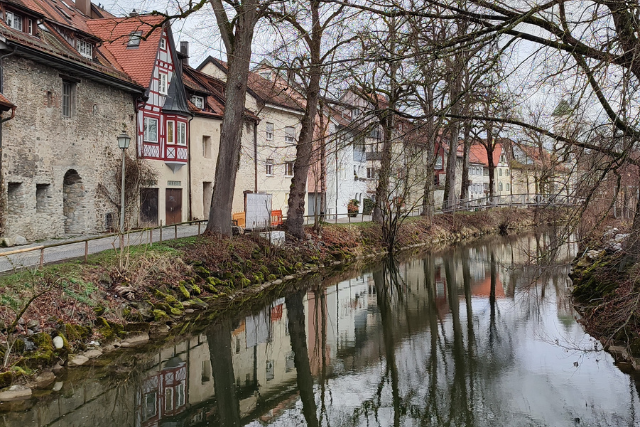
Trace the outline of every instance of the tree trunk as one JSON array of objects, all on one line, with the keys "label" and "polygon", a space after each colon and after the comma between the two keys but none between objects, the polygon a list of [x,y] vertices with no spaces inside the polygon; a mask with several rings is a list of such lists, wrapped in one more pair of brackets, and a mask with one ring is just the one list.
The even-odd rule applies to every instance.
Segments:
[{"label": "tree trunk", "polygon": [[447,163],[445,179],[445,185],[443,203],[443,209],[455,207],[456,195],[455,196],[456,179],[457,146],[458,142],[459,124],[455,122],[450,125],[450,136],[449,153],[447,157]]},{"label": "tree trunk", "polygon": [[291,183],[288,203],[287,226],[289,233],[299,239],[305,239],[304,224],[306,189],[309,168],[312,160],[314,132],[320,89],[320,82],[322,71],[320,61],[321,40],[322,32],[319,19],[319,1],[311,1],[312,21],[312,38],[309,42],[309,46],[311,61],[305,113],[302,120],[302,127],[296,151],[296,157],[294,165],[294,173]]},{"label": "tree trunk", "polygon": [[237,172],[240,160],[242,131],[245,100],[252,48],[252,43],[257,13],[257,1],[247,1],[244,5],[244,13],[238,14],[236,22],[235,35],[232,44],[227,47],[228,69],[225,90],[226,100],[220,139],[220,146],[216,166],[214,186],[209,217],[206,232],[215,233],[231,236],[232,206]]},{"label": "tree trunk", "polygon": [[[385,212],[388,211],[387,206],[389,199],[388,191],[391,171],[392,149],[392,138],[390,126],[385,123],[383,126],[383,147],[381,159],[381,164],[376,191],[376,197],[374,209],[372,215],[372,220],[377,223],[382,223],[384,220]],[[392,121],[391,112],[388,111],[389,116],[384,119],[381,124],[388,121]]]},{"label": "tree trunk", "polygon": [[222,322],[210,328],[206,335],[209,348],[212,371],[214,383],[214,388],[220,422],[220,425],[236,427],[241,425],[240,409],[235,387],[235,379],[232,358],[231,339],[231,320],[223,320]]},{"label": "tree trunk", "polygon": [[465,121],[463,133],[463,152],[462,171],[462,175],[461,190],[460,199],[469,199],[469,184],[470,186],[469,177],[470,149],[472,141],[470,137],[471,129],[471,121]]},{"label": "tree trunk", "polygon": [[[303,406],[303,412],[307,426],[314,427],[319,425],[317,415],[317,408],[313,388],[313,379],[311,372],[305,330],[305,318],[303,300],[304,292],[300,291],[290,295],[285,298],[285,302],[287,310],[288,324],[292,351],[294,351],[294,364],[296,368],[297,383],[301,401]],[[324,351],[323,347],[320,351]]]}]

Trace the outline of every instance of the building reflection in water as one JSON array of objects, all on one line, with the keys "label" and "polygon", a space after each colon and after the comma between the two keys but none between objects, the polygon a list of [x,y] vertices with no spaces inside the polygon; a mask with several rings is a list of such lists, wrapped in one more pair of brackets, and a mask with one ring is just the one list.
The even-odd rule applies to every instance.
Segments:
[{"label": "building reflection in water", "polygon": [[[172,426],[272,424],[277,425],[500,425],[506,422],[524,425],[566,425],[564,421],[577,419],[608,420],[595,405],[585,407],[583,402],[593,400],[586,387],[606,371],[600,366],[583,379],[574,369],[557,368],[530,358],[533,353],[541,360],[556,356],[554,347],[540,342],[530,330],[535,327],[547,332],[560,329],[579,338],[585,336],[572,319],[567,297],[566,271],[530,265],[531,254],[539,254],[538,246],[554,244],[545,236],[513,240],[496,240],[470,245],[443,254],[429,255],[397,264],[389,261],[354,278],[320,286],[279,299],[250,315],[221,321],[198,336],[189,337],[146,357],[126,386],[106,381],[73,384],[74,390],[86,389],[81,393],[67,393],[20,413],[6,413],[4,423],[30,417],[39,425],[73,425],[74,419],[87,421],[87,411],[94,406],[117,408],[108,417],[96,418],[92,425]],[[550,386],[555,390],[578,389],[584,399],[580,406],[554,405],[544,394]],[[556,264],[571,260],[572,247],[555,250]],[[87,402],[88,385],[102,387],[96,398]],[[637,408],[637,393],[633,391],[630,403],[606,403]],[[610,368],[605,375],[619,375]]]}]

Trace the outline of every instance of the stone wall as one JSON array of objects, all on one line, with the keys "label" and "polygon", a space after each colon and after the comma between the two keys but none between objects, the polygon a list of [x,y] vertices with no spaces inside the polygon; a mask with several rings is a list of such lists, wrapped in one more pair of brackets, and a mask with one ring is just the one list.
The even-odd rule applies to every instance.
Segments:
[{"label": "stone wall", "polygon": [[114,177],[122,154],[117,146],[117,137],[124,128],[130,136],[135,136],[135,118],[132,94],[84,78],[73,85],[75,104],[71,117],[63,117],[62,104],[63,79],[59,70],[16,56],[12,56],[4,60],[4,95],[17,106],[16,117],[3,125],[2,157],[3,195],[5,199],[4,237],[20,235],[32,240],[105,231],[108,213],[118,219],[118,193]]}]

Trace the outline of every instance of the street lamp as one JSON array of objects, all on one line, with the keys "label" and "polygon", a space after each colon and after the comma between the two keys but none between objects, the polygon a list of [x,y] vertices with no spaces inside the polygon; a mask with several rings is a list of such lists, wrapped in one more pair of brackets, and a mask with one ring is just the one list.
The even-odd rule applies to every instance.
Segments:
[{"label": "street lamp", "polygon": [[131,138],[123,131],[117,138],[118,142],[118,146],[122,151],[122,165],[121,198],[120,228],[120,232],[124,234],[124,227],[125,205],[125,151],[129,146]]}]

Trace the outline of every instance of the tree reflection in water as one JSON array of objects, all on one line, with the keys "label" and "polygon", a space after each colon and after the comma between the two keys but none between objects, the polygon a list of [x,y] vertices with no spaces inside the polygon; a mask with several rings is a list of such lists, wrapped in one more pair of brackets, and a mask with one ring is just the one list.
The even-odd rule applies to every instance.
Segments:
[{"label": "tree reflection in water", "polygon": [[[44,420],[57,410],[75,405],[56,421],[105,419],[91,424],[149,427],[158,425],[283,426],[483,426],[506,425],[531,426],[579,425],[631,426],[640,407],[640,381],[622,374],[603,353],[585,356],[577,369],[570,354],[552,343],[563,336],[593,344],[575,322],[568,298],[566,267],[559,266],[571,259],[572,250],[558,246],[551,236],[533,236],[524,238],[487,240],[438,254],[429,254],[406,260],[386,260],[374,269],[311,288],[308,292],[297,292],[263,306],[262,310],[209,326],[204,334],[180,338],[156,354],[140,355],[140,373],[105,385],[105,393],[87,403],[82,392],[41,403],[42,409],[15,411],[0,417],[0,425],[30,425],[30,419]],[[188,375],[182,380],[187,393],[167,392],[165,381],[178,369],[166,365],[178,356]],[[556,248],[551,265],[531,264],[529,254],[540,260],[545,247]],[[115,408],[106,415],[88,408]],[[40,422],[44,425],[58,426],[53,422]]]}]

